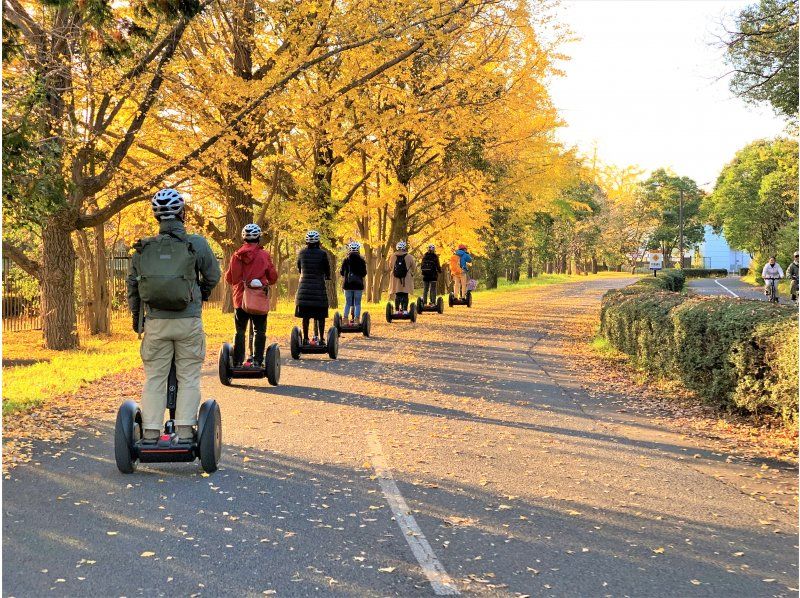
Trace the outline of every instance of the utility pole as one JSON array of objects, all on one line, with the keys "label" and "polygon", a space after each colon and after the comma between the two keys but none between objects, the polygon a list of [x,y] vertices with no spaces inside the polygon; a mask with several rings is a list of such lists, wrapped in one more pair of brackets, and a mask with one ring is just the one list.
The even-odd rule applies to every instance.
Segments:
[{"label": "utility pole", "polygon": [[684,260],[684,228],[683,218],[684,196],[684,191],[682,187],[680,189],[679,218],[679,250],[680,268],[683,268]]}]

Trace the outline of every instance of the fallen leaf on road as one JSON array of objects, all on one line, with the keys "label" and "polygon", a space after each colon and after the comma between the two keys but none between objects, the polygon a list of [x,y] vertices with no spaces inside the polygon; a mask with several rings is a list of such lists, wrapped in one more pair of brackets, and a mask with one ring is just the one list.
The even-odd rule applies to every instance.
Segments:
[{"label": "fallen leaf on road", "polygon": [[689,581],[694,585],[701,585],[702,582],[696,579],[693,579]]},{"label": "fallen leaf on road", "polygon": [[145,551],[140,554],[141,557],[151,557],[155,555],[155,552],[151,551]]},{"label": "fallen leaf on road", "polygon": [[662,554],[664,553],[664,549],[663,547],[659,547],[651,550],[653,551],[651,552],[658,554]]},{"label": "fallen leaf on road", "polygon": [[107,535],[112,536],[118,535],[118,532],[116,531],[106,531]]},{"label": "fallen leaf on road", "polygon": [[387,573],[391,573],[395,571],[396,567],[387,567],[383,568],[379,568],[378,571],[381,572]]}]

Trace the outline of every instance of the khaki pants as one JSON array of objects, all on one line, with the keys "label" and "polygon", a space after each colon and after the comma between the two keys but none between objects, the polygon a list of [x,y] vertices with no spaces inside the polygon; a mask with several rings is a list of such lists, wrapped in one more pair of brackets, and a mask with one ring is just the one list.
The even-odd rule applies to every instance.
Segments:
[{"label": "khaki pants", "polygon": [[467,272],[463,272],[459,275],[453,275],[454,289],[454,294],[456,298],[464,298],[467,292],[468,276]]},{"label": "khaki pants", "polygon": [[145,323],[144,338],[141,344],[140,352],[144,366],[145,376],[141,403],[143,426],[146,430],[159,430],[163,427],[166,404],[167,381],[172,360],[174,354],[178,383],[178,388],[175,421],[176,426],[191,426],[196,424],[196,417],[200,402],[200,374],[206,351],[206,342],[201,317],[175,319],[147,319]]}]

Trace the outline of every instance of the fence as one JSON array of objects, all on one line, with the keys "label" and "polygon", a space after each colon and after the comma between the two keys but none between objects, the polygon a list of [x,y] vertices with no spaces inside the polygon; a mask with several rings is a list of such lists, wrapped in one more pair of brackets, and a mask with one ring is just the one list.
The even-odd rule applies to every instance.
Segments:
[{"label": "fence", "polygon": [[[40,299],[38,282],[6,257],[2,258],[2,328],[4,332],[10,332],[41,329]],[[128,271],[130,255],[113,255],[107,260],[108,286],[110,296],[112,317],[123,315],[127,310],[127,295],[126,280]],[[79,329],[88,330],[89,325],[86,306],[89,298],[83,297],[79,280],[80,273],[76,273],[76,295],[75,304]],[[214,290],[206,306],[220,308],[223,300],[224,285],[220,284]]]}]

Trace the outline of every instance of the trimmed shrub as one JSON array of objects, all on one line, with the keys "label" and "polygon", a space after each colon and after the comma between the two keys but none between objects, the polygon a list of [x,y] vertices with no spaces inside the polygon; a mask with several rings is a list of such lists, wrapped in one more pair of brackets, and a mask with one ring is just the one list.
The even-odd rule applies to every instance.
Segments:
[{"label": "trimmed shrub", "polygon": [[742,276],[747,276],[749,273],[749,268],[740,268],[739,271],[739,275]]},{"label": "trimmed shrub", "polygon": [[766,412],[780,414],[786,421],[796,421],[798,405],[798,330],[797,313],[794,308],[762,302],[721,297],[689,298],[683,294],[666,291],[653,279],[644,279],[626,288],[606,293],[602,301],[600,331],[612,346],[628,355],[641,367],[663,376],[678,379],[706,401],[719,407],[758,414]]},{"label": "trimmed shrub", "polygon": [[758,324],[748,340],[736,346],[729,357],[737,375],[737,385],[732,397],[733,403],[742,410],[753,413],[770,412],[779,413],[784,420],[797,422],[798,412],[798,327],[796,318],[792,316]]},{"label": "trimmed shrub", "polygon": [[682,270],[686,278],[698,278],[721,277],[727,277],[728,273],[727,269],[687,269]]},{"label": "trimmed shrub", "polygon": [[751,342],[758,324],[771,322],[782,316],[791,318],[791,308],[758,301],[743,301],[731,298],[692,298],[674,309],[671,315],[675,329],[676,362],[680,376],[687,387],[697,392],[708,401],[721,405],[730,404],[738,383],[738,376],[758,373],[755,360],[744,370],[737,372],[733,362],[733,355],[741,350],[742,345]]},{"label": "trimmed shrub", "polygon": [[651,288],[676,292],[682,291],[685,281],[685,276],[681,270],[668,269],[660,271],[657,276],[652,276],[643,278],[634,285],[643,285]]},{"label": "trimmed shrub", "polygon": [[674,330],[669,311],[682,302],[684,298],[679,294],[667,291],[659,291],[649,292],[645,285],[636,284],[623,291],[616,291],[613,295],[604,297],[601,313],[601,334],[617,349],[631,356],[636,363],[649,370],[664,375],[670,375],[674,367],[674,352],[669,347],[673,342]]}]

